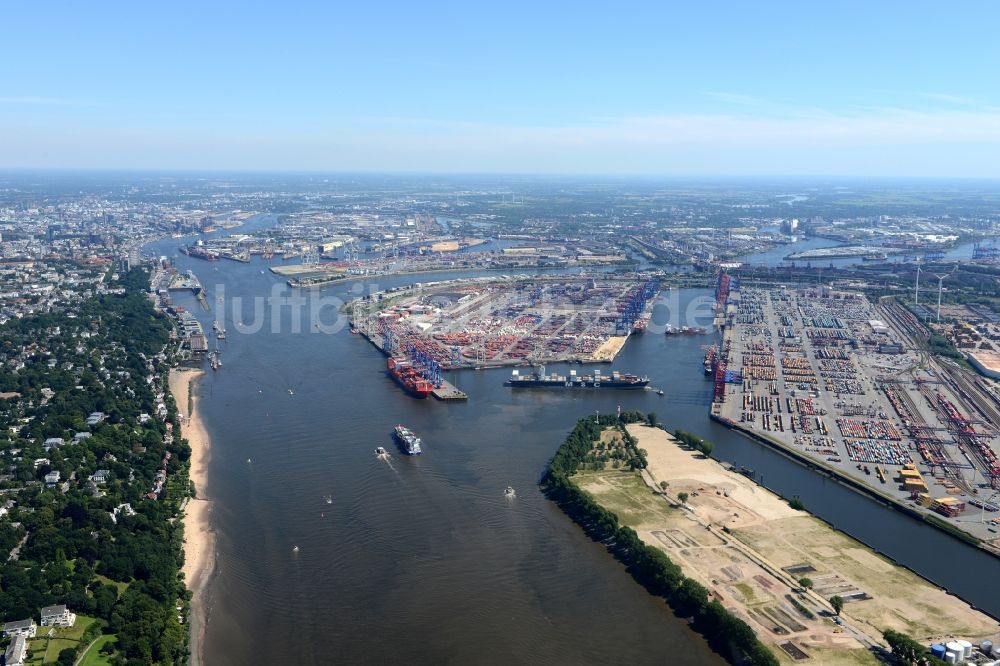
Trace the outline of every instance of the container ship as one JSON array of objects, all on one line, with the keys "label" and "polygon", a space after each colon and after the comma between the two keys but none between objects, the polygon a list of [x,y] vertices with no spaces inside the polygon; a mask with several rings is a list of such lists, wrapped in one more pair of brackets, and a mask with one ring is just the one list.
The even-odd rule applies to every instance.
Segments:
[{"label": "container ship", "polygon": [[432,384],[420,375],[410,362],[393,357],[389,357],[387,361],[387,369],[391,377],[405,390],[410,394],[416,397],[423,398],[427,397],[433,390]]},{"label": "container ship", "polygon": [[600,370],[595,370],[592,375],[578,375],[575,370],[570,371],[569,376],[554,374],[546,374],[543,366],[540,371],[522,376],[518,370],[514,370],[510,379],[505,382],[506,386],[517,388],[597,388],[620,389],[638,389],[645,388],[649,383],[648,377],[641,377],[616,371],[612,372],[610,376],[602,375]]},{"label": "container ship", "polygon": [[405,452],[409,455],[419,455],[422,453],[421,440],[411,431],[407,428],[401,425],[397,425],[394,429],[394,436]]},{"label": "container ship", "polygon": [[215,261],[218,259],[218,255],[215,251],[210,251],[198,245],[188,245],[180,248],[180,252],[191,257],[211,261]]},{"label": "container ship", "polygon": [[707,329],[703,327],[696,327],[682,326],[678,328],[668,324],[665,330],[665,335],[702,335],[707,333]]}]

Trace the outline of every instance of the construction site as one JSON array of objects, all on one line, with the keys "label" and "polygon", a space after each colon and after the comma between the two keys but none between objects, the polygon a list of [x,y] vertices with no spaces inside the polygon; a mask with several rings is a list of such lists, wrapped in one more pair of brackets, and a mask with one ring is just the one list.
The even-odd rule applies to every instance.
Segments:
[{"label": "construction site", "polygon": [[805,288],[741,289],[737,279],[720,274],[717,292],[717,323],[724,329],[721,345],[707,350],[704,369],[714,385],[713,418],[783,449],[876,494],[969,535],[995,550],[1000,546],[1000,466],[997,455],[1000,426],[1000,398],[994,384],[957,363],[936,357],[925,350],[931,332],[893,297],[873,304],[860,293],[840,292],[825,286]]},{"label": "construction site", "polygon": [[363,335],[386,354],[406,359],[431,379],[438,377],[441,370],[566,362],[612,362],[630,335],[643,331],[659,287],[658,280],[641,275],[615,276],[597,274],[553,277],[505,276],[424,283],[370,295],[352,301],[352,330]]}]

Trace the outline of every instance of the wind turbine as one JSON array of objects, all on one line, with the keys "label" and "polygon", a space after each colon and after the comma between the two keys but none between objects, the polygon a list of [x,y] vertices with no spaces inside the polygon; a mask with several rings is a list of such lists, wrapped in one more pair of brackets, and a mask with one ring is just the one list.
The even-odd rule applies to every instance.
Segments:
[{"label": "wind turbine", "polygon": [[940,313],[942,296],[943,284],[943,279],[951,275],[957,268],[957,264],[950,272],[943,275],[935,275],[939,281],[939,287],[936,318],[936,321],[940,322]]}]

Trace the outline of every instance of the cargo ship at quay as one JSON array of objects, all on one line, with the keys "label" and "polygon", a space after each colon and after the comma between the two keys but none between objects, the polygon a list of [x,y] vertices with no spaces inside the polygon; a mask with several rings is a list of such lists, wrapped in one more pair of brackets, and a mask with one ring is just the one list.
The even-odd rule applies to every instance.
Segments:
[{"label": "cargo ship at quay", "polygon": [[578,375],[576,370],[571,370],[568,376],[556,374],[545,374],[544,366],[537,372],[521,375],[519,370],[514,370],[504,385],[515,388],[571,388],[644,389],[649,383],[650,378],[614,371],[609,375],[602,375],[600,370],[595,370],[593,374],[583,375]]},{"label": "cargo ship at quay", "polygon": [[422,454],[422,443],[420,438],[407,428],[401,425],[397,425],[394,429],[394,437],[403,449],[406,454],[411,455],[418,455]]},{"label": "cargo ship at quay", "polygon": [[390,356],[387,360],[387,370],[389,374],[406,392],[415,397],[425,398],[433,392],[434,388],[433,384],[422,376],[420,372],[415,368],[411,362]]}]

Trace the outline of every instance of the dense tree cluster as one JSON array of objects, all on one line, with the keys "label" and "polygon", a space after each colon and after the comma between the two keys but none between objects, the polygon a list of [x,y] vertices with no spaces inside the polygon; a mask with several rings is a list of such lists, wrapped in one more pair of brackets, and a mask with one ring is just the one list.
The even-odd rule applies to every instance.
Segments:
[{"label": "dense tree cluster", "polygon": [[[0,522],[0,614],[7,621],[36,617],[41,606],[66,603],[74,612],[98,617],[106,631],[118,635],[117,664],[173,663],[184,658],[187,637],[174,606],[187,595],[178,573],[182,560],[182,532],[178,516],[180,503],[187,494],[187,443],[171,433],[180,433],[175,406],[166,391],[170,323],[156,314],[145,294],[148,275],[135,269],[122,278],[123,293],[97,295],[71,311],[47,314],[11,321],[0,329],[0,391],[20,394],[0,401],[0,417],[5,427],[0,437],[0,458],[5,468],[0,487],[6,490],[0,501],[9,500],[9,517]],[[155,499],[146,497],[163,469],[167,478]],[[104,421],[88,425],[87,415],[103,411]],[[60,471],[59,483],[44,483],[46,473]],[[48,438],[59,438],[64,443],[46,449],[43,445]],[[98,483],[90,478],[99,469],[106,478]],[[21,545],[16,558],[8,561],[8,552]]]},{"label": "dense tree cluster", "polygon": [[930,651],[923,645],[905,634],[888,629],[882,633],[898,663],[907,666],[937,666],[947,663],[932,655]]},{"label": "dense tree cluster", "polygon": [[[629,527],[620,525],[617,516],[600,505],[572,482],[571,475],[578,470],[606,427],[619,424],[619,419],[613,416],[603,416],[598,419],[591,417],[580,420],[554,455],[543,478],[543,487],[548,497],[554,501],[593,538],[603,543],[613,555],[627,565],[632,576],[652,593],[663,597],[679,615],[693,619],[693,626],[707,638],[710,644],[733,662],[767,666],[776,666],[778,662],[774,655],[760,642],[749,625],[728,611],[716,600],[710,600],[707,589],[697,582],[684,576],[679,566],[670,560],[664,552],[641,541],[636,532]],[[635,417],[628,415],[629,423],[646,420],[640,413]]]}]

